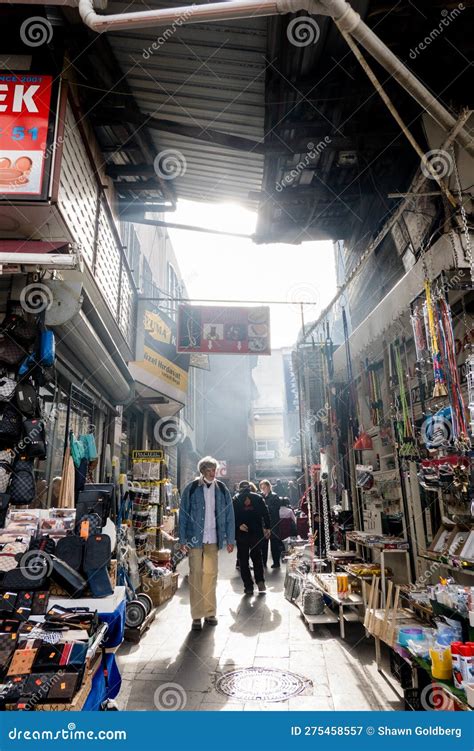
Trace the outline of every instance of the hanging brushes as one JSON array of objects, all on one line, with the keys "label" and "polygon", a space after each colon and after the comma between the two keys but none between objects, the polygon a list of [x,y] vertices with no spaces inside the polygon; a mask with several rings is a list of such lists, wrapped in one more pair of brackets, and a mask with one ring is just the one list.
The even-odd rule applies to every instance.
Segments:
[{"label": "hanging brushes", "polygon": [[402,429],[400,432],[400,440],[399,451],[400,457],[408,459],[419,457],[419,452],[416,443],[413,429],[411,421],[406,392],[405,387],[405,383],[399,342],[397,341],[394,346],[395,364],[399,390],[399,397],[402,416]]},{"label": "hanging brushes", "polygon": [[431,342],[431,352],[433,363],[433,368],[435,384],[434,383],[433,397],[447,396],[448,394],[441,365],[441,358],[436,331],[435,317],[431,295],[431,289],[429,280],[425,278],[426,309],[428,320],[428,324]]}]

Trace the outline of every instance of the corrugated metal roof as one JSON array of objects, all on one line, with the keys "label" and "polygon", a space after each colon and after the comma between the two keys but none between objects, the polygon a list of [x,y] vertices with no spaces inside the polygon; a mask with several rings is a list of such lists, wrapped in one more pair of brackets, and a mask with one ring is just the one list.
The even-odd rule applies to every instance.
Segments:
[{"label": "corrugated metal roof", "polygon": [[[205,132],[218,131],[258,141],[263,140],[265,108],[265,63],[267,32],[266,18],[258,18],[223,22],[177,26],[170,28],[152,28],[108,35],[109,42],[141,112],[180,124],[191,125]],[[150,130],[157,154],[169,149],[180,152],[185,159],[186,170],[173,181],[178,197],[206,201],[236,200],[255,206],[248,198],[249,191],[260,191],[263,173],[263,154],[233,149],[161,130]],[[165,2],[132,3],[109,2],[107,12],[113,13],[171,6]]]}]

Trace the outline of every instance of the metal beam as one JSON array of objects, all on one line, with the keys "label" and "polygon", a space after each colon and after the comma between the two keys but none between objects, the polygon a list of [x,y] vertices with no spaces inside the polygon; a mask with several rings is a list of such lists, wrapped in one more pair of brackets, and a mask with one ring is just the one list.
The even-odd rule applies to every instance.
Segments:
[{"label": "metal beam", "polygon": [[237,136],[198,126],[181,124],[176,122],[159,118],[137,111],[131,111],[127,108],[102,108],[94,117],[95,125],[108,125],[128,123],[145,126],[147,128],[175,134],[232,149],[258,153],[264,153],[265,149],[264,143],[243,137]]}]

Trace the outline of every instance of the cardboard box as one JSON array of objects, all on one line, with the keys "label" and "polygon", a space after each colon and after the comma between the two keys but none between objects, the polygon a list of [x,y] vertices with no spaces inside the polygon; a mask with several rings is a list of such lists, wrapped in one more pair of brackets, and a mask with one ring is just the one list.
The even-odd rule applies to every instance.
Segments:
[{"label": "cardboard box", "polygon": [[157,580],[156,581],[146,576],[142,577],[142,591],[150,596],[155,606],[161,605],[162,604],[173,597],[177,589],[178,579],[178,573],[169,573]]}]

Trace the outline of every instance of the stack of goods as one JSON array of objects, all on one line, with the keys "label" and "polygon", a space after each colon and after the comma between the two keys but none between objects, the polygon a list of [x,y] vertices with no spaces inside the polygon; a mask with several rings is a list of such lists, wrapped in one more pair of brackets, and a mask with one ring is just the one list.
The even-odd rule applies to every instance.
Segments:
[{"label": "stack of goods", "polygon": [[[360,562],[361,563],[346,564],[345,569],[354,576],[361,577],[366,577],[370,579],[374,576],[380,577],[382,574],[382,570],[380,564],[376,563],[372,563]],[[388,577],[392,575],[391,568],[385,567],[385,576]]]},{"label": "stack of goods", "polygon": [[474,587],[463,586],[456,583],[452,580],[443,580],[438,585],[428,587],[427,591],[427,595],[435,612],[436,612],[436,603],[457,613],[467,619],[469,615],[474,609]]},{"label": "stack of goods", "polygon": [[55,359],[55,342],[53,332],[47,330],[33,318],[8,314],[0,326],[0,524],[8,505],[29,505],[35,500],[36,492],[33,468],[35,460],[44,460],[46,456],[45,423],[40,413],[38,395],[40,386],[50,378]]},{"label": "stack of goods", "polygon": [[134,532],[135,546],[137,557],[139,573],[143,574],[145,570],[147,559],[147,552],[149,545],[149,537],[151,524],[149,499],[150,491],[146,488],[130,488],[129,492],[129,496],[131,504],[131,521]]},{"label": "stack of goods", "polygon": [[103,496],[95,504],[91,498],[79,500],[77,509],[56,509],[23,511],[11,510],[7,516],[4,529],[0,531],[0,571],[3,575],[0,581],[0,590],[10,589],[29,588],[29,583],[43,584],[46,589],[52,588],[56,594],[67,594],[73,597],[79,597],[89,593],[94,597],[104,597],[113,593],[109,572],[112,555],[112,542],[110,536],[101,532],[108,520],[108,507],[103,505]]},{"label": "stack of goods", "polygon": [[100,623],[97,612],[82,608],[65,608],[55,605],[48,610],[48,593],[40,591],[18,593],[14,599],[10,593],[4,593],[0,600],[0,669],[1,673],[0,704],[14,710],[55,709],[57,704],[69,704],[82,693],[85,701],[90,689],[90,678],[97,648],[106,630],[106,626]]},{"label": "stack of goods", "polygon": [[400,627],[398,631],[397,643],[402,650],[406,650],[417,658],[429,671],[433,681],[442,681],[467,695],[471,685],[474,689],[474,642],[463,641],[463,627],[461,623],[446,617],[442,619],[436,619],[436,628],[425,627],[422,623],[418,626]]},{"label": "stack of goods", "polygon": [[347,532],[347,539],[360,544],[370,547],[374,547],[386,549],[397,549],[406,550],[410,547],[408,541],[395,536],[374,534],[368,533],[361,531]]}]

